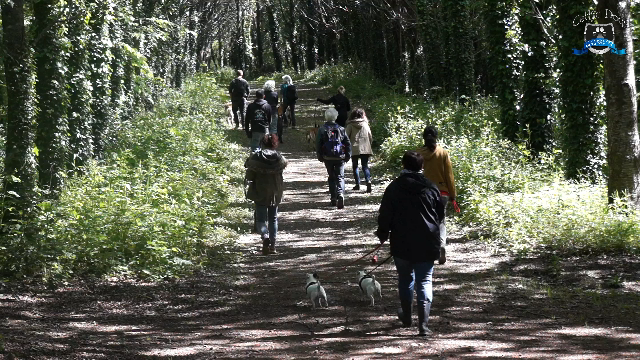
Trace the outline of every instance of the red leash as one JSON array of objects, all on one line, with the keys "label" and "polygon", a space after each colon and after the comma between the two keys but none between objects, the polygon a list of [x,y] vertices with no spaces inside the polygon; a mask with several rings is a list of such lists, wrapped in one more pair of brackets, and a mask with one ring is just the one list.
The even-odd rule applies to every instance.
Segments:
[{"label": "red leash", "polygon": [[[460,211],[459,205],[458,204],[456,200],[454,198],[453,203],[453,204],[455,212],[459,213]],[[444,196],[449,196],[449,193],[445,191],[441,191],[441,195]]]},{"label": "red leash", "polygon": [[356,263],[374,252],[380,248],[383,244],[381,242],[381,244],[377,246],[372,250],[361,257],[357,259],[351,263],[344,267],[345,270],[350,266]]}]

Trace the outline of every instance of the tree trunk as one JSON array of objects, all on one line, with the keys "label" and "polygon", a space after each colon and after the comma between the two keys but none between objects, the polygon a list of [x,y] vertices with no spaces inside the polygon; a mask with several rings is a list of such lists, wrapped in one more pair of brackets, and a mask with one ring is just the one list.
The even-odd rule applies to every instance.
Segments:
[{"label": "tree trunk", "polygon": [[262,22],[262,16],[261,5],[260,1],[256,1],[256,12],[255,16],[256,20],[256,33],[257,53],[257,57],[258,67],[260,70],[264,67],[264,63],[263,52],[264,52]]},{"label": "tree trunk", "polygon": [[31,211],[35,207],[36,195],[34,190],[36,186],[36,164],[33,151],[34,145],[34,130],[32,125],[33,115],[32,80],[29,52],[25,30],[24,17],[24,0],[14,0],[11,2],[3,1],[1,6],[4,48],[3,53],[7,55],[4,61],[8,100],[4,168],[4,182],[5,202],[3,210],[13,208],[3,214],[3,224],[13,219],[28,219]]},{"label": "tree trunk", "polygon": [[307,29],[306,38],[307,39],[306,46],[306,65],[308,70],[314,70],[316,67],[316,63],[315,42],[316,32],[311,20],[316,18],[315,12],[315,8],[313,0],[307,0],[307,13],[308,19],[306,19],[306,31]]},{"label": "tree trunk", "polygon": [[69,1],[69,12],[68,29],[71,51],[68,61],[67,79],[69,99],[69,106],[67,112],[70,140],[68,162],[68,169],[76,169],[84,165],[93,155],[93,149],[91,129],[92,115],[90,110],[91,94],[91,85],[89,79],[88,53],[83,39],[87,37],[90,32],[85,20],[89,12],[83,0]]},{"label": "tree trunk", "polygon": [[597,111],[597,99],[600,91],[601,77],[598,71],[598,65],[602,58],[591,53],[580,56],[574,55],[570,49],[580,47],[584,40],[584,23],[574,27],[573,22],[575,18],[591,10],[593,5],[593,0],[577,0],[572,2],[556,1],[557,15],[558,49],[563,49],[558,54],[559,82],[559,115],[560,129],[559,140],[564,160],[565,178],[577,180],[582,176],[595,180],[601,172],[603,142],[598,135],[602,127],[599,123]]},{"label": "tree trunk", "polygon": [[299,70],[298,63],[299,65],[299,60],[296,42],[295,36],[296,32],[295,21],[295,5],[293,0],[289,0],[289,24],[288,28],[289,42],[291,54],[291,61],[295,72],[298,74]]},{"label": "tree trunk", "polygon": [[283,71],[282,57],[280,53],[279,40],[278,33],[278,29],[273,10],[273,3],[270,1],[267,6],[267,13],[269,25],[270,38],[276,71],[281,72]]},{"label": "tree trunk", "polygon": [[64,63],[62,44],[59,34],[61,23],[56,23],[61,11],[59,0],[41,0],[33,2],[34,26],[34,33],[35,37],[34,49],[37,74],[36,91],[38,102],[37,128],[35,142],[38,149],[39,181],[41,188],[50,190],[49,195],[54,196],[63,183],[68,147],[68,126],[66,112],[68,98],[66,94],[63,63]]},{"label": "tree trunk", "polygon": [[[600,16],[599,23],[613,23],[616,48],[621,49],[626,49],[626,55],[613,54],[609,52],[604,54],[604,83],[606,103],[608,148],[607,158],[609,167],[608,188],[609,203],[613,201],[614,196],[626,194],[631,202],[636,206],[640,206],[640,143],[638,131],[636,94],[633,55],[632,30],[630,23],[630,14],[631,4],[629,0],[600,0],[598,4],[598,11]],[[606,10],[618,17],[626,25],[622,25],[617,21],[605,16]]]}]

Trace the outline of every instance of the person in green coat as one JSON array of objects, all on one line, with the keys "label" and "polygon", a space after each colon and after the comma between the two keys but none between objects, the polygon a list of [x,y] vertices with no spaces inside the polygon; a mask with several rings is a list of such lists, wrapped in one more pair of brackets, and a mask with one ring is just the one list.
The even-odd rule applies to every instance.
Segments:
[{"label": "person in green coat", "polygon": [[254,201],[256,209],[255,214],[256,231],[260,234],[263,246],[261,251],[265,255],[276,253],[275,246],[278,228],[277,211],[283,195],[283,172],[289,162],[279,153],[275,150],[279,143],[278,138],[276,134],[266,134],[262,140],[261,149],[252,154],[245,162],[246,174],[245,176],[250,185],[247,194],[247,198]]}]

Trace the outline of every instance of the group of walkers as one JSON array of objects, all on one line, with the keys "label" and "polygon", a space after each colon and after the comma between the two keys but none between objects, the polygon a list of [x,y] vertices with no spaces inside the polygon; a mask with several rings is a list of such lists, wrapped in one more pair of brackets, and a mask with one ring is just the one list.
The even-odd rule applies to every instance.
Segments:
[{"label": "group of walkers", "polygon": [[[398,318],[406,328],[412,325],[411,316],[414,290],[417,295],[417,306],[419,335],[424,336],[430,333],[427,327],[433,297],[432,290],[433,265],[436,260],[443,265],[446,261],[446,239],[445,212],[448,201],[455,203],[456,194],[452,166],[448,152],[437,143],[438,135],[437,129],[429,125],[423,132],[424,146],[414,151],[407,151],[402,158],[403,169],[398,177],[386,188],[380,204],[377,229],[375,233],[381,244],[388,240],[398,276],[398,288],[400,303]],[[256,99],[247,109],[245,130],[251,139],[251,154],[245,163],[248,185],[247,198],[255,202],[255,226],[262,239],[262,253],[266,255],[276,253],[276,241],[278,226],[278,208],[283,196],[283,172],[289,162],[276,150],[280,142],[278,122],[283,112],[277,108],[277,95],[274,81],[269,80],[263,89],[256,91]],[[372,192],[371,177],[368,162],[372,152],[372,137],[365,111],[357,108],[349,114],[351,108],[348,100],[344,95],[345,89],[340,86],[338,94],[327,100],[316,99],[326,104],[334,104],[334,108],[327,109],[324,114],[325,122],[317,132],[315,147],[318,160],[324,164],[327,171],[331,206],[344,209],[344,164],[352,159],[355,183],[354,190],[360,190],[360,178],[358,172],[358,161],[362,163],[367,192]],[[295,100],[283,102],[283,107],[291,110],[291,125],[295,125],[295,105]],[[285,98],[293,85],[290,77],[286,77],[280,94]],[[237,80],[243,80],[240,72]]]}]

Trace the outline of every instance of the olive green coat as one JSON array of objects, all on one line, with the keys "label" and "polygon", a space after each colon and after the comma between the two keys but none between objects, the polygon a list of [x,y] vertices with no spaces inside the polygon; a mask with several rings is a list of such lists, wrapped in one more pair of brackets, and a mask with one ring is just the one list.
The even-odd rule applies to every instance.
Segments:
[{"label": "olive green coat", "polygon": [[283,194],[283,171],[288,164],[286,159],[276,151],[266,149],[255,152],[245,161],[246,175],[246,180],[249,181],[249,189],[247,193],[247,198],[254,201],[256,205],[265,206],[277,206],[281,202]]}]

